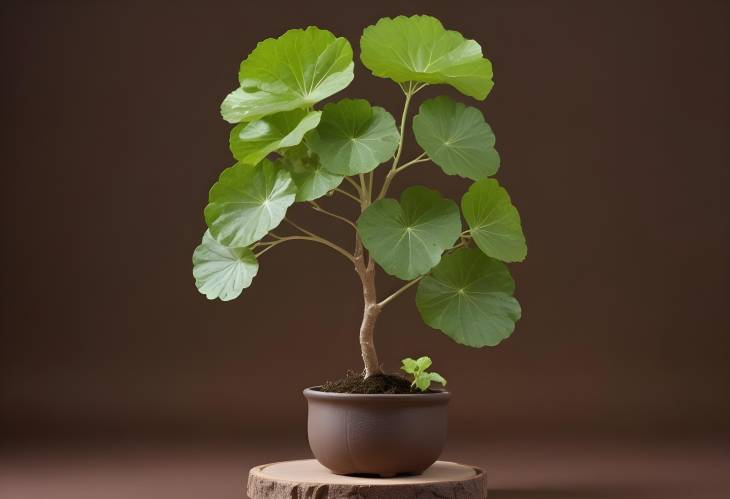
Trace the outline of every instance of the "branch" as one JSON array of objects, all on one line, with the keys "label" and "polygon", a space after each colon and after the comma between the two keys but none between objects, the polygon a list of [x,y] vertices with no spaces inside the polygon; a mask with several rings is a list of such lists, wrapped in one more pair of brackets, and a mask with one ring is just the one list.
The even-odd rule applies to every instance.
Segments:
[{"label": "branch", "polygon": [[360,193],[360,188],[358,184],[352,179],[349,177],[345,176],[344,179],[348,182],[355,188],[358,193],[359,195]]},{"label": "branch", "polygon": [[361,199],[361,204],[363,209],[369,205],[370,201],[370,197],[368,188],[366,184],[365,174],[359,174]]},{"label": "branch", "polygon": [[360,199],[352,194],[344,190],[337,188],[335,188],[332,190],[340,193],[350,198],[359,204],[360,204]]},{"label": "branch", "polygon": [[319,237],[305,236],[288,236],[273,242],[259,252],[254,254],[257,258],[259,257],[272,248],[284,242],[294,240],[298,240],[311,241],[326,245],[342,254],[349,260],[354,263],[354,259],[350,253],[333,243],[325,239]]},{"label": "branch", "polygon": [[309,201],[311,207],[316,211],[323,213],[340,220],[345,222],[356,230],[357,230],[356,225],[351,221],[345,217],[339,215],[335,213],[329,211],[323,208],[315,201]]},{"label": "branch", "polygon": [[[304,239],[312,240],[330,247],[344,256],[353,263],[356,263],[355,257],[349,252],[338,245],[298,225],[289,219],[284,217],[285,221],[309,237]],[[302,239],[302,236],[289,236],[290,239],[295,238]]]},{"label": "branch", "polygon": [[419,155],[419,156],[397,168],[393,176],[398,173],[415,164],[426,162],[430,161],[430,158],[427,157],[425,151]]},{"label": "branch", "polygon": [[411,98],[415,92],[415,88],[413,82],[409,82],[407,90],[401,85],[406,97],[401,118],[399,143],[391,168],[386,176],[377,199],[382,199],[386,194],[391,182],[397,171],[398,164],[403,149],[404,139],[404,133],[408,110]]},{"label": "branch", "polygon": [[421,276],[409,282],[393,293],[378,303],[377,306],[381,308],[388,304],[391,301],[397,297],[411,287],[419,282],[424,276]]}]

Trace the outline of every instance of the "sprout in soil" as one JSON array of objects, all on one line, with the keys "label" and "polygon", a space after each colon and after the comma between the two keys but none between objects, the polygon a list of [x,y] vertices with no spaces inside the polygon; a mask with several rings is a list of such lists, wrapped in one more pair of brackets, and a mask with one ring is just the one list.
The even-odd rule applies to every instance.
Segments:
[{"label": "sprout in soil", "polygon": [[445,386],[447,383],[446,379],[436,372],[425,372],[432,364],[432,360],[427,356],[423,356],[415,360],[411,358],[406,358],[402,360],[402,365],[401,369],[407,373],[413,375],[412,387],[416,387],[423,392],[427,391],[429,389],[432,382],[437,382]]}]

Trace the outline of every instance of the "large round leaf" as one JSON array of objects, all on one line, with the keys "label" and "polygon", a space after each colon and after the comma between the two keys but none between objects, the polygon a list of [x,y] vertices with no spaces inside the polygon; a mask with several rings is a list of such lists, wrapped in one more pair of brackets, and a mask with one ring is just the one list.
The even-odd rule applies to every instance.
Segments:
[{"label": "large round leaf", "polygon": [[447,84],[453,86],[462,93],[480,100],[484,100],[492,87],[492,67],[490,61],[483,57],[480,45],[476,41],[466,39],[458,32],[444,29],[440,21],[432,17],[416,15],[411,17],[384,18],[364,30],[361,40],[361,61],[375,76],[389,78],[399,83],[413,81],[434,84]]},{"label": "large round leaf", "polygon": [[239,75],[240,87],[226,97],[221,107],[223,118],[230,123],[254,120],[263,116],[298,108],[306,108],[345,88],[353,79],[352,47],[345,38],[336,38],[331,32],[310,26],[306,30],[294,29],[275,39],[270,38],[261,42],[241,65]]},{"label": "large round leaf", "polygon": [[204,235],[201,243],[195,250],[193,256],[193,273],[198,290],[210,300],[218,298],[224,301],[229,301],[239,296],[243,289],[248,287],[258,272],[259,264],[253,252],[248,247],[237,247],[233,248],[222,245],[216,241],[208,230]]},{"label": "large round leaf", "polygon": [[469,226],[471,234],[478,247],[486,254],[494,258],[507,262],[523,261],[526,256],[527,250],[525,238],[522,230],[520,216],[516,208],[512,205],[510,197],[506,190],[494,179],[486,179],[474,183],[464,195],[461,202],[462,210]]},{"label": "large round leaf", "polygon": [[326,170],[320,163],[317,156],[310,153],[305,143],[287,150],[282,158],[276,161],[276,165],[289,171],[296,185],[296,201],[307,201],[316,199],[323,196],[338,186],[343,180],[343,176],[334,174]]},{"label": "large round leaf", "polygon": [[209,193],[209,203],[205,209],[205,219],[212,234],[223,245],[231,247],[246,247],[262,238],[270,230],[278,226],[284,217],[287,209],[295,200],[296,187],[288,171],[276,167],[267,159],[256,165],[247,165],[239,163],[223,171],[218,181],[214,184]]},{"label": "large round leaf", "polygon": [[321,122],[314,133],[307,139],[312,150],[319,155],[320,160],[326,169],[334,173],[347,176],[369,172],[393,156],[399,142],[399,134],[393,117],[381,107],[371,107],[367,101],[362,99],[344,99],[338,102],[328,104],[324,107]]},{"label": "large round leaf", "polygon": [[419,284],[416,296],[416,305],[425,323],[434,328],[442,331],[458,343],[474,347],[493,346],[509,336],[514,331],[515,322],[521,317],[521,309],[519,303],[513,296],[515,286],[509,272],[504,264],[488,257],[476,249],[462,248],[444,257],[439,265],[434,268],[430,275],[423,278]]},{"label": "large round leaf", "polygon": [[232,129],[229,140],[230,148],[235,158],[245,164],[256,164],[270,153],[279,149],[298,145],[302,140],[305,134],[319,124],[321,112],[317,111],[307,112],[303,110],[298,109],[271,115],[249,123],[240,123]]},{"label": "large round leaf", "polygon": [[458,208],[454,202],[444,198],[437,192],[421,186],[415,186],[404,190],[399,202],[393,199],[382,199],[372,204],[362,213],[357,222],[357,228],[364,245],[378,264],[388,273],[405,280],[409,280],[426,273],[438,263],[444,250],[452,246],[461,233],[461,221]]},{"label": "large round leaf", "polygon": [[500,165],[500,158],[495,148],[495,136],[479,110],[457,102],[445,96],[425,101],[420,107],[419,112],[413,119],[413,130],[417,142],[426,152],[431,160],[439,166],[449,175],[457,175],[475,180],[486,178],[496,173]]}]

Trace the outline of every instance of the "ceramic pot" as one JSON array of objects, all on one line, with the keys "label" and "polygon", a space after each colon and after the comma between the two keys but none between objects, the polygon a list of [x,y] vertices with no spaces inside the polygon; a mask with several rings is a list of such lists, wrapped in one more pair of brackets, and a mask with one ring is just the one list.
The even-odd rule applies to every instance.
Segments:
[{"label": "ceramic pot", "polygon": [[305,389],[303,393],[308,402],[308,437],[311,450],[318,461],[336,474],[373,474],[385,477],[406,473],[418,474],[422,472],[437,460],[445,444],[447,432],[447,412],[450,393],[445,391],[420,394],[351,394],[323,392],[314,387]]}]

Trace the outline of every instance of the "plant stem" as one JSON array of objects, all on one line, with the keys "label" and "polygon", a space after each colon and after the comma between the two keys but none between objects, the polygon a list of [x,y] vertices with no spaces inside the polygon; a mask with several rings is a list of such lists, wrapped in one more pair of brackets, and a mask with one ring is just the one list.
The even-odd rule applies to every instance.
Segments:
[{"label": "plant stem", "polygon": [[337,251],[347,258],[352,262],[354,262],[354,258],[350,253],[333,243],[325,239],[319,237],[305,236],[287,236],[271,243],[254,255],[258,258],[259,257],[272,248],[286,241],[299,240],[316,242],[327,246]]},{"label": "plant stem", "polygon": [[361,203],[364,204],[363,209],[369,205],[370,201],[370,196],[368,188],[366,184],[365,174],[359,174],[360,185],[361,199]]},{"label": "plant stem", "polygon": [[411,287],[419,282],[424,276],[421,276],[409,282],[381,301],[377,304],[381,309],[394,299]]},{"label": "plant stem", "polygon": [[323,213],[340,220],[348,224],[356,230],[358,229],[355,224],[351,221],[345,217],[339,215],[335,213],[329,211],[323,208],[315,201],[309,201],[311,207],[316,211]]},{"label": "plant stem", "polygon": [[353,186],[356,190],[358,194],[362,194],[360,192],[360,188],[358,184],[352,178],[345,176],[344,179],[345,180]]},{"label": "plant stem", "polygon": [[344,190],[337,188],[333,189],[333,190],[342,194],[350,198],[359,204],[361,202],[359,198],[348,192]]},{"label": "plant stem", "polygon": [[400,124],[400,135],[398,147],[391,167],[386,176],[377,199],[381,199],[385,196],[394,176],[396,175],[399,160],[403,149],[404,139],[404,133],[408,110],[410,104],[411,98],[415,92],[413,83],[409,82],[407,89],[402,87],[405,94],[405,101]]},{"label": "plant stem", "polygon": [[[355,257],[349,252],[338,245],[298,225],[289,219],[284,217],[285,221],[309,237],[306,239],[315,241],[330,247],[344,256],[353,263],[355,263]],[[289,236],[283,239],[305,239],[300,236]]]},{"label": "plant stem", "polygon": [[362,243],[358,236],[356,244],[355,269],[361,279],[363,291],[364,311],[359,336],[362,357],[365,369],[365,378],[369,377],[373,375],[382,373],[375,348],[374,339],[375,324],[381,310],[381,308],[377,302],[375,279],[375,271],[374,262],[371,258],[366,266],[364,257]]},{"label": "plant stem", "polygon": [[424,152],[419,155],[419,156],[397,168],[395,174],[399,173],[409,167],[415,164],[426,162],[430,161],[430,158],[426,157],[426,153]]}]

